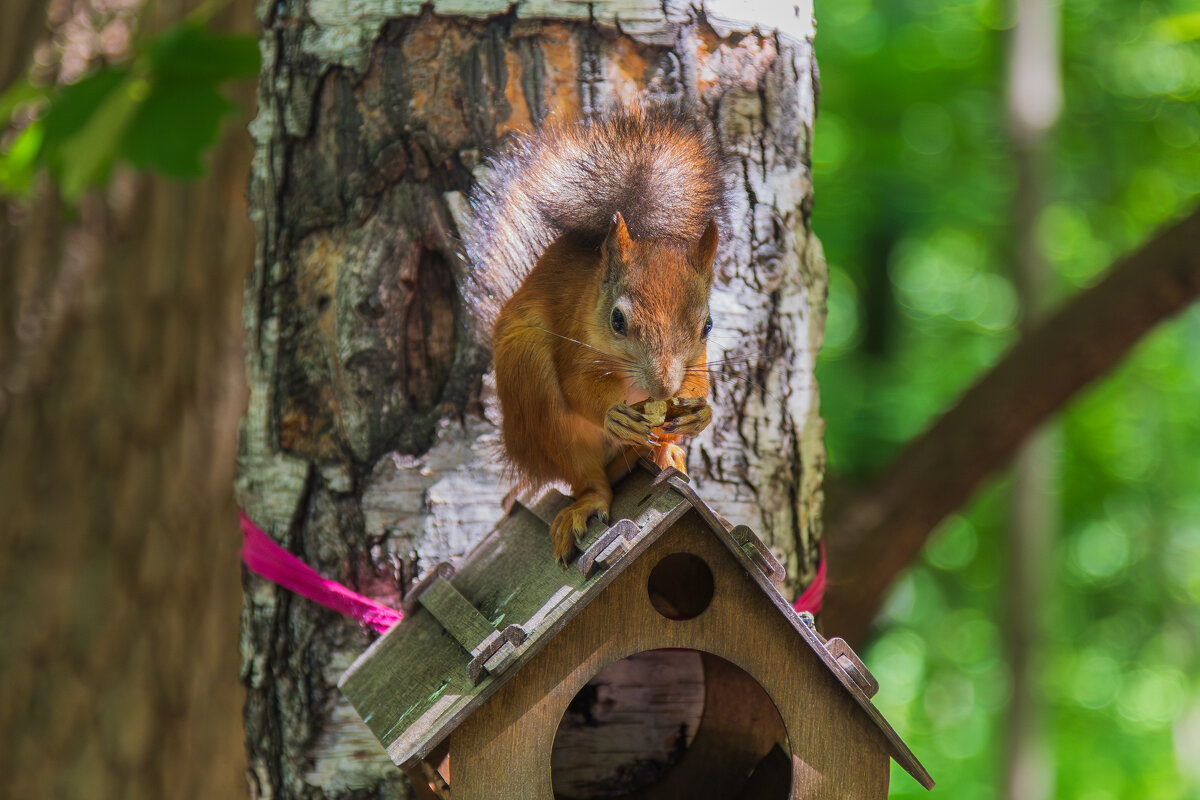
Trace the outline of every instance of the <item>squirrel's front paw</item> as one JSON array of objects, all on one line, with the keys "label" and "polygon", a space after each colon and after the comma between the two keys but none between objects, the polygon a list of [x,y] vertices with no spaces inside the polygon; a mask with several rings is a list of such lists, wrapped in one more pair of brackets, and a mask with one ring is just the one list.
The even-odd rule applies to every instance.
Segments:
[{"label": "squirrel's front paw", "polygon": [[638,446],[647,446],[655,443],[652,429],[657,425],[662,425],[666,415],[660,413],[656,416],[652,416],[628,405],[616,404],[609,409],[604,420],[604,430],[608,437],[617,443]]},{"label": "squirrel's front paw", "polygon": [[555,557],[561,566],[566,567],[569,559],[581,537],[586,533],[588,520],[594,515],[598,515],[602,522],[607,522],[610,508],[610,502],[597,496],[584,496],[559,512],[553,521],[550,530],[550,535],[554,548]]},{"label": "squirrel's front paw", "polygon": [[666,422],[661,426],[664,433],[680,436],[694,436],[706,428],[711,422],[713,417],[711,408],[707,403],[706,397],[694,398],[672,398],[669,403]]}]

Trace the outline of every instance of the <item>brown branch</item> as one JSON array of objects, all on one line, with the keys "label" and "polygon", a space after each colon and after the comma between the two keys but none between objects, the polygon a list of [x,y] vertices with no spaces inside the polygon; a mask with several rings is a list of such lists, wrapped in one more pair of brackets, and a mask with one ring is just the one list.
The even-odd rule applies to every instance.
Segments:
[{"label": "brown branch", "polygon": [[829,523],[829,589],[821,624],[828,632],[859,642],[876,613],[891,582],[915,557],[939,521],[965,504],[979,485],[1009,461],[1022,441],[1082,388],[1114,366],[1144,334],[1200,297],[1200,208],[1118,261],[1100,283],[1083,291],[1018,342],[997,365],[972,386],[953,407],[922,434],[910,442],[874,485],[848,501]]}]

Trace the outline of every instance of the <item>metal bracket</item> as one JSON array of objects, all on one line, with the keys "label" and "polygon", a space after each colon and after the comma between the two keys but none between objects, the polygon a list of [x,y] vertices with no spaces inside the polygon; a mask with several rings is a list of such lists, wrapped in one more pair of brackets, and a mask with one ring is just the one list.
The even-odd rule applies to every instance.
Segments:
[{"label": "metal bracket", "polygon": [[825,647],[834,658],[838,665],[865,694],[869,698],[873,697],[879,690],[879,683],[850,646],[842,638],[836,637],[825,642]]},{"label": "metal bracket", "polygon": [[827,640],[816,630],[814,616],[808,612],[799,612],[799,619],[804,626],[811,630],[820,646],[828,654],[828,659],[823,659],[830,668],[836,668],[848,678],[854,690],[860,692],[868,701],[879,691],[879,683],[848,643],[838,636]]},{"label": "metal bracket", "polygon": [[738,525],[729,530],[729,535],[754,565],[770,579],[772,583],[778,585],[786,578],[786,572],[783,567],[778,561],[746,525]]},{"label": "metal bracket", "polygon": [[606,569],[629,550],[632,541],[640,532],[638,525],[630,519],[620,519],[598,535],[595,540],[577,557],[576,565],[582,575],[587,579],[598,564]]}]

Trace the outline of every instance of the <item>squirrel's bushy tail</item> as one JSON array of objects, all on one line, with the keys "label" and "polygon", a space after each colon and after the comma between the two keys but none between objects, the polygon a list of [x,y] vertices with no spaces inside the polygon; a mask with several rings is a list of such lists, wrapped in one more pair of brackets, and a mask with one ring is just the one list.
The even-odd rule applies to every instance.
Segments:
[{"label": "squirrel's bushy tail", "polygon": [[473,283],[468,292],[488,335],[502,305],[514,293],[549,244],[568,231],[602,236],[616,211],[622,212],[633,238],[667,238],[687,242],[698,240],[709,220],[715,219],[723,234],[726,230],[727,170],[706,119],[673,107],[622,107],[592,119],[548,122],[535,132],[518,136],[492,160],[471,195],[469,213],[461,228]]}]

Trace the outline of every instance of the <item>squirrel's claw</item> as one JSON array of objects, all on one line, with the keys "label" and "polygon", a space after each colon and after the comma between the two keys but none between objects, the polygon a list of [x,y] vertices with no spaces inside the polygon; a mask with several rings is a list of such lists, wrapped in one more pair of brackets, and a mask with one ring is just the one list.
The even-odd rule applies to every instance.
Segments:
[{"label": "squirrel's claw", "polygon": [[594,515],[599,516],[602,521],[607,521],[611,503],[601,496],[585,494],[557,514],[550,528],[550,537],[554,546],[555,558],[563,568],[568,567],[576,550],[579,542],[586,533],[588,520]]},{"label": "squirrel's claw", "polygon": [[653,444],[653,422],[649,417],[636,409],[624,404],[616,404],[609,409],[604,420],[604,429],[609,438],[620,444],[642,446]]},{"label": "squirrel's claw", "polygon": [[[711,407],[706,404],[668,420],[662,427],[664,432],[678,436],[693,436],[701,432],[711,423],[713,416]],[[702,402],[704,398],[699,398]]]}]

